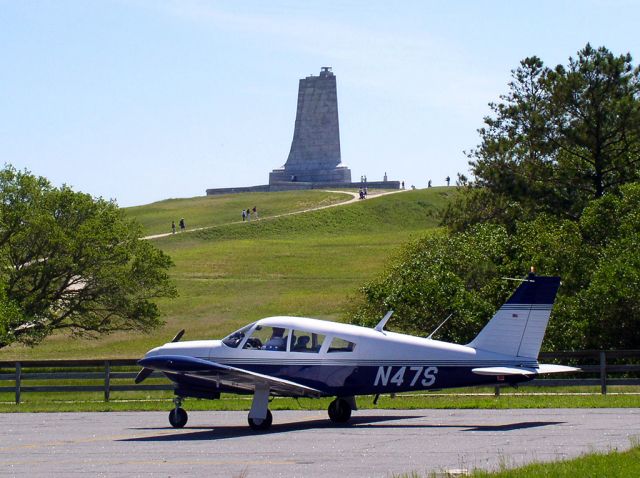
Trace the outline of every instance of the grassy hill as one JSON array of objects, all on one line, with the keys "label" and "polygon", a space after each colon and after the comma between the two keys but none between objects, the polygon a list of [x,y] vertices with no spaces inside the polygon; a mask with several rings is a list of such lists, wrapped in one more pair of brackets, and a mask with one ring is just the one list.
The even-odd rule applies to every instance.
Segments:
[{"label": "grassy hill", "polygon": [[[119,333],[96,340],[71,340],[63,335],[51,337],[34,350],[16,345],[0,351],[0,359],[59,358],[103,358],[140,356],[150,348],[167,341],[181,328],[187,329],[185,339],[219,338],[247,323],[269,315],[301,315],[340,321],[356,289],[380,272],[388,259],[403,242],[423,234],[438,224],[434,213],[446,205],[455,188],[432,188],[405,192],[365,200],[343,206],[279,217],[272,216],[342,201],[350,198],[346,194],[308,191],[262,194],[255,193],[165,201],[145,206],[127,209],[127,214],[141,221],[147,234],[169,231],[170,222],[184,216],[188,227],[209,227],[203,230],[172,235],[154,240],[155,244],[172,256],[175,266],[171,272],[180,293],[178,298],[158,301],[166,325],[149,334]],[[242,208],[258,206],[261,220],[238,224]]]},{"label": "grassy hill", "polygon": [[171,222],[175,221],[177,227],[180,218],[184,218],[188,229],[227,224],[234,222],[242,221],[241,214],[242,209],[257,207],[259,216],[266,217],[304,210],[310,208],[342,202],[349,198],[348,194],[322,191],[299,191],[276,193],[252,193],[209,196],[181,199],[170,199],[142,206],[133,207],[124,209],[127,215],[142,224],[147,235],[171,232]]}]

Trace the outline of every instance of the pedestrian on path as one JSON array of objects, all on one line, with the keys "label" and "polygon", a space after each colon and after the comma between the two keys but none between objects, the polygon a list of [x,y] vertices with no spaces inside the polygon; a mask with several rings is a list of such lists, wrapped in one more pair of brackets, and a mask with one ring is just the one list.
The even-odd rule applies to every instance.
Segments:
[{"label": "pedestrian on path", "polygon": [[247,221],[250,222],[251,218],[251,210],[248,208],[247,207],[246,213]]},{"label": "pedestrian on path", "polygon": [[176,226],[175,221],[172,221],[171,226],[172,230],[172,234],[175,234],[176,232]]},{"label": "pedestrian on path", "polygon": [[242,221],[244,222],[246,219],[246,210],[243,209],[242,212]]},{"label": "pedestrian on path", "polygon": [[184,218],[181,218],[179,222],[179,224],[181,232],[184,232],[186,230],[186,226],[185,223]]},{"label": "pedestrian on path", "polygon": [[258,220],[258,214],[256,206],[254,206],[252,210],[256,220]]}]

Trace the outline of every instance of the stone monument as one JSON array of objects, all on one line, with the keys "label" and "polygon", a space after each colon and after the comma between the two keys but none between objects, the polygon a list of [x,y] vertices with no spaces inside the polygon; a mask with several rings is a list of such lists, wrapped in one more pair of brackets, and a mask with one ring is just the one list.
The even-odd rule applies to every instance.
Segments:
[{"label": "stone monument", "polygon": [[351,170],[341,162],[336,77],[332,72],[330,67],[322,67],[319,76],[310,76],[300,80],[293,138],[287,161],[282,167],[272,171],[269,176],[269,184],[273,186],[285,183],[351,183]]},{"label": "stone monument", "polygon": [[273,170],[269,175],[269,184],[241,187],[206,189],[206,195],[213,195],[252,192],[271,192],[292,190],[335,188],[400,189],[400,181],[388,181],[386,171],[383,181],[368,181],[364,174],[356,184],[351,181],[351,170],[341,162],[336,78],[329,67],[322,67],[319,76],[310,76],[299,81],[297,108],[292,144],[286,163],[280,168]]}]

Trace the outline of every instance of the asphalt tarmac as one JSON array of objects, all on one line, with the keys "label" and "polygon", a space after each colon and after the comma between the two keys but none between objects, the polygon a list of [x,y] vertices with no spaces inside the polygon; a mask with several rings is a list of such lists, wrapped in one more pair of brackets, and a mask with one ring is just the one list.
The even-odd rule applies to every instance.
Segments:
[{"label": "asphalt tarmac", "polygon": [[182,429],[170,428],[165,412],[55,413],[21,413],[0,415],[0,476],[208,476],[243,477],[302,476],[389,477],[396,474],[417,472],[420,476],[452,470],[493,469],[505,465],[510,467],[533,461],[559,460],[590,452],[628,449],[640,436],[640,408],[628,409],[452,410],[365,410],[356,412],[348,426],[333,426],[323,411],[273,411],[274,423],[269,432],[253,432],[247,427],[246,412],[190,412],[188,425]]}]

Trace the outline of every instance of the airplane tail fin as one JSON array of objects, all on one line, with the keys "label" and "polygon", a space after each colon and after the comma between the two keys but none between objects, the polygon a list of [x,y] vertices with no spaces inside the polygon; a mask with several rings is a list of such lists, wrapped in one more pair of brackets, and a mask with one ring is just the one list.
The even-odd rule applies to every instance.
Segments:
[{"label": "airplane tail fin", "polygon": [[537,359],[552,308],[560,283],[560,277],[536,276],[531,272],[512,295],[468,346],[479,349],[507,355]]}]

